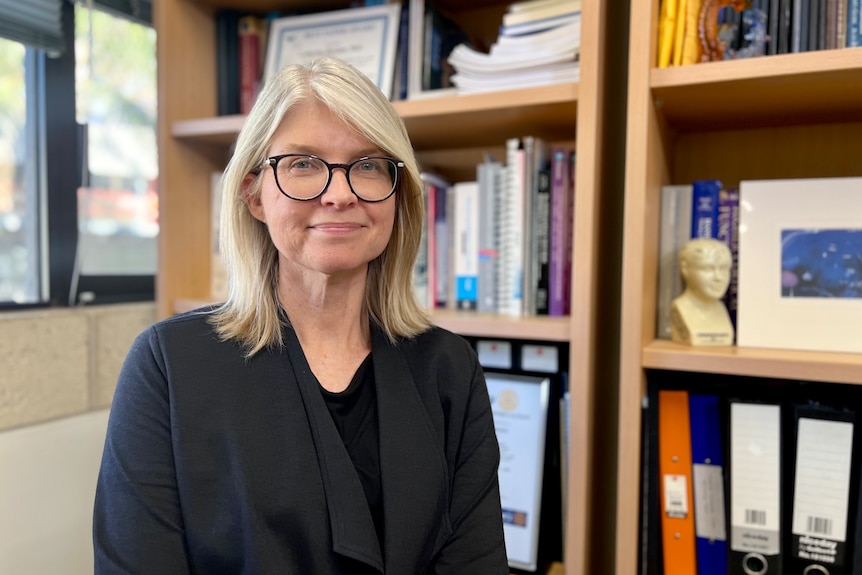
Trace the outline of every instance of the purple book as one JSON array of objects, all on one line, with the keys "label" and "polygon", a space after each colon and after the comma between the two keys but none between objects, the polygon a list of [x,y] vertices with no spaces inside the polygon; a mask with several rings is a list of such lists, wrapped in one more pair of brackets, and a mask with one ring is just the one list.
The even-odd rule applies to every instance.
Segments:
[{"label": "purple book", "polygon": [[554,147],[551,153],[550,229],[548,303],[548,316],[561,316],[568,315],[570,311],[570,287],[574,192],[574,151],[564,147]]}]

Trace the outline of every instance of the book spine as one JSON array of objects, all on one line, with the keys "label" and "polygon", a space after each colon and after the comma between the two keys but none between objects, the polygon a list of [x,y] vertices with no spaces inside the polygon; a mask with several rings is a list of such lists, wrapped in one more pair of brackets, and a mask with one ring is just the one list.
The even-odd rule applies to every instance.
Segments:
[{"label": "book spine", "polygon": [[438,257],[437,238],[437,225],[436,227],[437,213],[436,188],[432,183],[425,182],[426,196],[426,207],[427,249],[428,290],[426,304],[429,309],[436,307],[437,280],[437,261]]},{"label": "book spine", "polygon": [[479,249],[478,244],[479,212],[478,207],[479,193],[478,182],[458,182],[453,186],[454,208],[453,250],[454,260],[453,264],[455,280],[455,296],[456,308],[460,310],[476,310],[478,306],[478,261]]},{"label": "book spine", "polygon": [[691,238],[716,238],[718,222],[718,207],[719,195],[723,184],[717,180],[698,180],[693,183],[692,212]]},{"label": "book spine", "polygon": [[837,4],[836,27],[836,48],[843,48],[847,47],[847,16],[848,0],[839,0]]},{"label": "book spine", "polygon": [[484,161],[477,166],[477,179],[479,184],[478,283],[478,296],[477,309],[481,312],[497,312],[497,271],[499,256],[498,244],[499,240],[500,202],[502,166],[498,161]]},{"label": "book spine", "polygon": [[238,23],[239,53],[239,64],[240,106],[239,113],[248,114],[253,106],[257,96],[260,79],[261,28],[260,19],[256,16],[248,15],[240,18]]},{"label": "book spine", "polygon": [[498,285],[498,304],[501,313],[516,316],[523,315],[523,274],[524,258],[522,242],[524,202],[524,151],[518,138],[509,138],[506,143],[506,176],[504,182],[503,202],[501,208],[500,253]]},{"label": "book spine", "polygon": [[546,161],[539,167],[537,182],[534,222],[535,247],[538,265],[538,271],[536,279],[535,300],[535,314],[540,315],[549,315],[550,255],[550,197],[551,193],[550,174],[550,163]]},{"label": "book spine", "polygon": [[238,27],[239,14],[232,10],[223,10],[218,12],[215,18],[216,28],[217,91],[217,107],[218,115],[230,115],[239,113],[239,69],[238,56],[239,46]]},{"label": "book spine", "polygon": [[423,203],[426,207],[426,214],[422,224],[422,234],[420,239],[420,243],[414,267],[413,278],[414,291],[421,306],[425,307],[429,307],[429,302],[428,298],[429,290],[429,247],[428,204],[428,189],[427,185],[423,185],[422,191],[423,199]]},{"label": "book spine", "polygon": [[731,253],[732,261],[730,273],[730,283],[724,299],[732,324],[735,330],[736,324],[738,300],[739,220],[739,192],[735,189],[724,189],[720,191],[718,205],[718,225],[716,237],[727,245]]},{"label": "book spine", "polygon": [[692,186],[688,185],[664,186],[661,191],[660,219],[659,258],[657,294],[656,338],[661,339],[672,339],[672,333],[670,317],[671,302],[683,292],[683,283],[678,264],[678,252],[690,238],[692,211]]},{"label": "book spine", "polygon": [[565,148],[556,147],[551,153],[550,235],[549,276],[549,316],[561,316],[566,314],[566,301],[568,297],[568,283],[565,274],[565,268],[567,237],[571,232],[571,219],[569,213],[569,195],[571,187],[571,176],[569,172],[569,151]]},{"label": "book spine", "polygon": [[847,21],[846,44],[849,47],[858,47],[862,46],[862,0],[848,0],[847,15]]}]

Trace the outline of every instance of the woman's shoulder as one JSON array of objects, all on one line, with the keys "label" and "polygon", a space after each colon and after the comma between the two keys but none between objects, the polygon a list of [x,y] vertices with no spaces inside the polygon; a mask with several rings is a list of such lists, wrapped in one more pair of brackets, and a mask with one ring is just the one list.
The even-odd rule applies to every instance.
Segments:
[{"label": "woman's shoulder", "polygon": [[477,362],[475,351],[469,342],[462,336],[439,326],[433,326],[412,338],[400,340],[399,346],[409,361],[421,363],[443,361],[456,364],[471,365]]}]

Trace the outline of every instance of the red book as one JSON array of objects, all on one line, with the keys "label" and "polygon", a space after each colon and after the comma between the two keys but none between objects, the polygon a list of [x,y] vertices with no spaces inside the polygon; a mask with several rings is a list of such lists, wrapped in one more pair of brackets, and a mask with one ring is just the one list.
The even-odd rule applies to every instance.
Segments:
[{"label": "red book", "polygon": [[259,89],[261,73],[261,23],[259,17],[250,15],[240,18],[238,23],[239,47],[239,58],[240,98],[240,113],[245,115],[249,113],[256,99]]}]

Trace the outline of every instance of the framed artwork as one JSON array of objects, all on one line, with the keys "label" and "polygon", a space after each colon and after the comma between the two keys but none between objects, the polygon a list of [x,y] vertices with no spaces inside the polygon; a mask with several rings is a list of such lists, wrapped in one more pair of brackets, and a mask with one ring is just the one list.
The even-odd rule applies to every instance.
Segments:
[{"label": "framed artwork", "polygon": [[740,183],[739,292],[737,327],[737,346],[837,352],[862,353],[862,207],[862,178],[836,178],[746,181]]},{"label": "framed artwork", "polygon": [[316,58],[325,56],[339,58],[351,64],[372,79],[385,95],[391,94],[397,45],[401,3],[393,3],[278,18],[273,20],[270,25],[263,80],[264,84],[279,69],[288,65],[306,63]]}]

